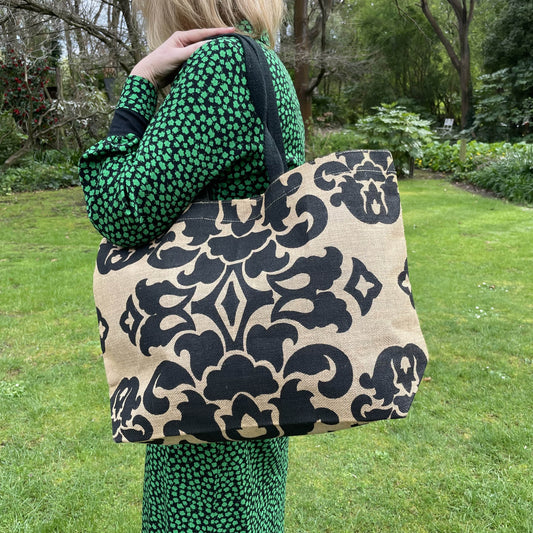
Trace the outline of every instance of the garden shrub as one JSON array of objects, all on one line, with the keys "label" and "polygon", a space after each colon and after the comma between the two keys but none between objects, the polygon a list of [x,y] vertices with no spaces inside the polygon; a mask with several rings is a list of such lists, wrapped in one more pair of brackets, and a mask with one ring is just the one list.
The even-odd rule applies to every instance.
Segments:
[{"label": "garden shrub", "polygon": [[50,189],[55,190],[62,188],[74,186],[79,184],[77,161],[79,154],[75,151],[64,153],[53,150],[37,152],[31,157],[24,159],[19,166],[4,169],[0,169],[0,195],[22,192],[27,192]]},{"label": "garden shrub", "polygon": [[308,136],[307,143],[308,152],[311,157],[316,157],[330,153],[352,149],[387,149],[392,153],[399,178],[410,174],[410,164],[417,158],[421,158],[423,154],[422,149],[433,137],[430,127],[430,121],[421,119],[417,114],[409,112],[404,108],[395,104],[384,104],[376,108],[376,114],[360,120],[353,128],[335,132],[313,132]]},{"label": "garden shrub", "polygon": [[362,148],[365,141],[356,131],[349,129],[345,129],[341,131],[322,130],[312,129],[309,133],[306,140],[306,145],[308,156],[312,159],[332,153],[355,149]]},{"label": "garden shrub", "polygon": [[433,134],[430,129],[430,121],[422,119],[415,113],[409,112],[403,107],[396,104],[383,104],[376,108],[376,114],[370,116],[360,120],[356,123],[357,132],[364,140],[364,147],[372,149],[387,149],[391,151],[399,177],[411,175],[412,161],[423,156],[423,146],[433,138]]},{"label": "garden shrub", "polygon": [[449,173],[455,181],[465,181],[489,190],[512,201],[531,203],[533,199],[533,146],[525,143],[512,144],[503,142],[495,143],[483,143],[471,140],[466,146],[466,153],[463,161],[460,156],[460,143],[454,143],[446,142],[434,142],[425,146],[423,150],[423,156],[417,160],[417,166],[437,172]]},{"label": "garden shrub", "polygon": [[4,111],[0,113],[0,165],[10,156],[18,150],[22,145],[25,139],[25,137],[17,126],[10,111]]},{"label": "garden shrub", "polygon": [[472,172],[468,176],[468,181],[475,185],[492,191],[498,195],[514,202],[533,204],[533,145],[528,145],[525,149],[521,150],[511,151],[503,158],[477,170]]}]

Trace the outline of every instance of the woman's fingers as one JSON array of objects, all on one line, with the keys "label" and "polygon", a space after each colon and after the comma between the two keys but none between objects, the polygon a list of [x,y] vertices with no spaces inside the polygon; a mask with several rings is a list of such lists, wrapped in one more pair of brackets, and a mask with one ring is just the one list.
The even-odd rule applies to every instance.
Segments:
[{"label": "woman's fingers", "polygon": [[196,29],[185,31],[178,31],[173,34],[170,39],[178,46],[185,47],[205,40],[216,35],[229,34],[236,30],[232,27],[225,28],[216,28]]},{"label": "woman's fingers", "polygon": [[135,66],[131,73],[133,75],[138,75],[147,79],[157,87],[160,88],[165,86],[171,82],[179,66],[184,62],[211,37],[218,35],[229,34],[235,31],[234,28],[210,28],[208,29],[198,29],[176,32],[169,39],[143,59]]}]

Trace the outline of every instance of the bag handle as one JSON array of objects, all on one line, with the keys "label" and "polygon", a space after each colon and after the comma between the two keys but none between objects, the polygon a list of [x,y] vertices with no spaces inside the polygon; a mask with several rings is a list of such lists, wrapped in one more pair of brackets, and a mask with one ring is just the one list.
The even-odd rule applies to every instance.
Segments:
[{"label": "bag handle", "polygon": [[270,184],[288,170],[283,142],[282,132],[275,93],[270,68],[264,52],[259,44],[249,36],[238,34],[232,34],[239,39],[244,49],[247,82],[251,97],[256,113],[263,123],[264,127],[264,160]]}]

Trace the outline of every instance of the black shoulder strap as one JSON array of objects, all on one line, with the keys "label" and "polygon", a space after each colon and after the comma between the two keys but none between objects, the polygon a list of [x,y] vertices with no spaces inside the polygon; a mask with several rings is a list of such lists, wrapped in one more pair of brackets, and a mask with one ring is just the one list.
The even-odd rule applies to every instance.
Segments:
[{"label": "black shoulder strap", "polygon": [[287,170],[287,165],[277,104],[270,68],[264,53],[260,45],[250,37],[238,34],[233,34],[241,41],[244,50],[247,82],[251,95],[251,99],[257,114],[264,124],[264,152],[265,164],[270,182],[272,182]]}]

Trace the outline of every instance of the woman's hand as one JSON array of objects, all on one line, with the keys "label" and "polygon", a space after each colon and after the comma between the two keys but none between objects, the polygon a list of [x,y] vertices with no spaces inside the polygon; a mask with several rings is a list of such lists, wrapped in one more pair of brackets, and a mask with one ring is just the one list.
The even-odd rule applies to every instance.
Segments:
[{"label": "woman's hand", "polygon": [[208,38],[218,35],[231,33],[235,31],[234,28],[210,28],[175,32],[170,38],[144,58],[133,68],[130,75],[136,75],[144,78],[151,82],[156,88],[160,89],[171,83],[175,76],[178,69],[192,54],[196,50],[204,44]]}]

